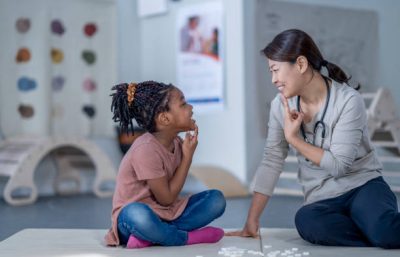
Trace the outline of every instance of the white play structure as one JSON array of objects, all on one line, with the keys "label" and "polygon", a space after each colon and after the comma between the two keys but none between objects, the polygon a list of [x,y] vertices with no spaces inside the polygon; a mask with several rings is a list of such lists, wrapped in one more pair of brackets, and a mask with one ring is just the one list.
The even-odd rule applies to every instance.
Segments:
[{"label": "white play structure", "polygon": [[[394,184],[392,181],[400,178],[400,168],[393,170],[389,170],[385,168],[386,164],[395,164],[393,169],[395,169],[400,163],[400,118],[397,114],[396,109],[396,105],[389,90],[384,88],[379,88],[375,93],[362,93],[367,108],[368,124],[368,128],[372,142],[378,151],[379,158],[384,166],[383,174],[393,191],[400,192],[400,184]],[[297,182],[297,169],[291,167],[291,169],[286,168],[282,173],[280,177],[280,182],[284,181],[287,183],[279,183],[275,189],[274,193],[276,194],[302,196],[301,188]],[[288,155],[285,166],[297,166],[297,159],[293,154]],[[386,135],[385,140],[377,139],[376,134]]]},{"label": "white play structure", "polygon": [[[51,154],[57,164],[58,173],[57,178],[54,182],[54,189],[56,193],[63,194],[78,193],[81,178],[78,170],[71,163],[78,158],[89,157],[95,167],[95,177],[92,189],[94,194],[99,197],[111,196],[113,192],[110,188],[103,187],[106,183],[115,181],[116,172],[114,167],[110,160],[96,144],[86,139],[82,139],[65,137],[45,138],[13,138],[7,139],[0,143],[0,175],[9,177],[4,190],[4,198],[9,204],[16,205],[20,205],[33,203],[38,198],[38,190],[34,182],[34,173],[38,165],[46,155]],[[80,155],[56,154],[57,149],[61,149],[66,147],[71,147],[81,151],[86,155]],[[63,183],[67,181],[75,183],[75,187],[63,187]]]},{"label": "white play structure", "polygon": [[[384,168],[383,174],[393,191],[400,192],[400,185],[391,185],[391,178],[396,179],[400,178],[400,169],[397,168],[400,163],[400,119],[396,111],[396,104],[394,101],[391,93],[388,89],[380,88],[376,93],[368,94],[363,94],[365,100],[371,102],[367,110],[368,118],[368,128],[372,141],[377,149],[381,149],[392,154],[379,154],[380,161],[384,164],[397,164],[395,166],[397,170],[389,170]],[[384,140],[374,137],[379,133],[387,134],[390,136]]]}]

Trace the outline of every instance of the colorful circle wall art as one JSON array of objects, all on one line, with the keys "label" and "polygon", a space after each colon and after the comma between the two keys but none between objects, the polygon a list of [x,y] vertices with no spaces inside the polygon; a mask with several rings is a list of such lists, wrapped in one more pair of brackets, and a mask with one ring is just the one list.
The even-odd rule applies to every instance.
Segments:
[{"label": "colorful circle wall art", "polygon": [[36,82],[32,79],[25,77],[21,77],[18,81],[18,89],[21,91],[25,92],[30,91],[36,89]]},{"label": "colorful circle wall art", "polygon": [[51,53],[52,62],[56,64],[61,63],[63,61],[64,57],[63,51],[59,49],[55,48],[52,48]]},{"label": "colorful circle wall art", "polygon": [[[77,59],[82,58],[82,61],[87,65],[89,76],[82,78],[81,90],[88,93],[92,93],[98,91],[98,85],[89,67],[96,64],[98,56],[96,51],[92,48],[93,44],[89,43],[86,48],[78,50],[76,55]],[[17,78],[16,86],[18,91],[23,93],[37,90],[40,86],[37,80],[24,74]],[[55,18],[48,23],[48,33],[53,36],[62,37],[60,40],[65,38],[66,34],[69,29],[61,19]],[[57,69],[52,69],[51,88],[52,92],[62,92],[67,83],[66,81],[68,77]],[[81,38],[85,38],[89,40],[95,40],[96,36],[99,32],[99,28],[97,22],[89,21],[84,23],[80,29],[81,33]],[[53,65],[59,64],[65,61],[64,58],[67,58],[63,51],[67,49],[60,48],[60,45],[54,45],[47,49]],[[31,61],[32,57],[32,53],[36,55],[32,50],[32,46],[23,46],[19,46],[18,51],[15,56],[16,63],[25,63]],[[35,113],[35,103],[23,103],[19,102],[17,108],[19,115],[24,119],[28,119],[34,117]],[[18,17],[15,23],[15,28],[19,34],[23,34],[29,32],[32,28],[32,20],[27,17]],[[87,103],[82,103],[81,108],[81,114],[91,119],[95,118],[97,112],[96,107],[92,102]],[[64,116],[67,106],[57,102],[52,104],[51,111],[52,118],[60,118]],[[60,42],[56,40],[55,42]]]},{"label": "colorful circle wall art", "polygon": [[52,87],[53,91],[57,92],[62,90],[63,87],[65,83],[65,78],[62,76],[57,76],[52,79]]},{"label": "colorful circle wall art", "polygon": [[51,23],[51,29],[52,33],[57,35],[62,36],[65,32],[65,28],[63,24],[60,20],[53,20]]},{"label": "colorful circle wall art", "polygon": [[84,50],[82,53],[82,57],[85,62],[89,65],[91,65],[95,63],[96,59],[96,55],[93,51],[89,50]]},{"label": "colorful circle wall art", "polygon": [[19,33],[25,33],[29,31],[31,25],[30,20],[31,19],[25,18],[19,18],[16,22],[16,28]]},{"label": "colorful circle wall art", "polygon": [[18,112],[19,112],[22,118],[31,118],[34,114],[34,110],[32,106],[28,105],[20,104],[18,108]]},{"label": "colorful circle wall art", "polygon": [[64,109],[63,106],[62,106],[58,104],[54,104],[52,108],[52,116],[55,118],[59,118],[63,117],[64,113]]},{"label": "colorful circle wall art", "polygon": [[84,105],[82,109],[83,112],[90,118],[94,118],[96,112],[94,107],[91,105]]},{"label": "colorful circle wall art", "polygon": [[96,90],[97,86],[95,81],[89,78],[88,78],[84,80],[83,85],[83,89],[87,92],[92,92]]},{"label": "colorful circle wall art", "polygon": [[87,37],[91,37],[94,36],[94,35],[97,31],[97,27],[95,23],[90,22],[85,25],[83,31],[84,29],[84,33]]},{"label": "colorful circle wall art", "polygon": [[19,63],[28,62],[31,58],[31,54],[29,49],[24,47],[25,48],[20,48],[17,53],[16,58],[16,62]]}]

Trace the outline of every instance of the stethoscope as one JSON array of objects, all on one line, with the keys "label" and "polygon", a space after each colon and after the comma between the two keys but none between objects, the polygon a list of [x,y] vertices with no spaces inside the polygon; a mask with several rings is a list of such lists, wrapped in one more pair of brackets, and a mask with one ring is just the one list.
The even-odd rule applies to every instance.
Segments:
[{"label": "stethoscope", "polygon": [[[327,90],[327,98],[325,104],[325,105],[321,119],[316,122],[313,129],[314,135],[312,144],[315,145],[315,140],[319,126],[320,127],[322,128],[321,139],[321,149],[326,135],[326,126],[324,122],[324,118],[326,114],[329,103],[330,97],[330,91],[328,79],[324,76],[323,77],[323,78],[325,82]],[[306,135],[303,123],[301,123],[300,129],[303,137],[305,141],[306,142],[311,144]],[[298,96],[297,99],[297,111],[300,112],[300,96]]]}]

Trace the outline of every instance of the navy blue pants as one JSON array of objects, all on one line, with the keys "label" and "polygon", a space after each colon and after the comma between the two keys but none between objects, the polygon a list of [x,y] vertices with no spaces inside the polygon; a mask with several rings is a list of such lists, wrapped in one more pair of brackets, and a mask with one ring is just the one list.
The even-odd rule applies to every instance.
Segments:
[{"label": "navy blue pants", "polygon": [[393,249],[394,248],[400,248],[400,214],[398,211],[397,201],[396,197],[382,177],[378,177],[369,181],[365,184],[346,193],[338,197],[320,201],[304,206],[297,211],[295,218],[296,228],[303,239],[311,243],[316,244],[334,246],[369,246]]}]

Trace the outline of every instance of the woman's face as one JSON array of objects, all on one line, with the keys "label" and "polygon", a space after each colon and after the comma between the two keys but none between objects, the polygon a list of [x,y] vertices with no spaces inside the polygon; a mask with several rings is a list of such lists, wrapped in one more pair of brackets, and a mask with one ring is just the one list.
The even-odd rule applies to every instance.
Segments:
[{"label": "woman's face", "polygon": [[293,97],[294,96],[299,95],[304,78],[303,79],[302,74],[299,69],[297,63],[284,62],[276,61],[268,59],[269,70],[271,73],[272,78],[272,82],[283,95],[287,98]]}]

